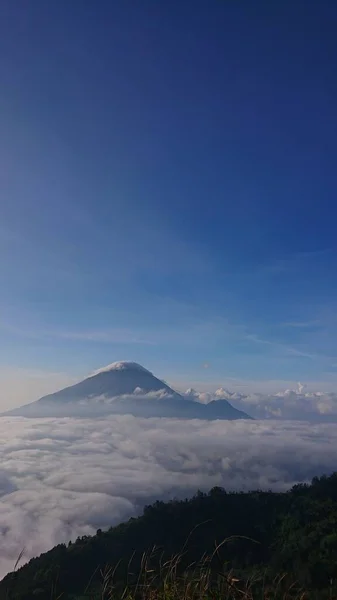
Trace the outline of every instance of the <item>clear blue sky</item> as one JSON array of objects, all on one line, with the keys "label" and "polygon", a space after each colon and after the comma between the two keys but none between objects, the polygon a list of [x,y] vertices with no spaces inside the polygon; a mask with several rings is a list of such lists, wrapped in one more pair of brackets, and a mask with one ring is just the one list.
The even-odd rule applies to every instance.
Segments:
[{"label": "clear blue sky", "polygon": [[217,380],[223,376],[254,379],[337,380],[337,75],[337,4],[331,0],[277,2],[253,0],[88,1],[2,0],[0,10],[0,366],[75,372],[85,371],[119,359],[132,359],[168,377]]}]

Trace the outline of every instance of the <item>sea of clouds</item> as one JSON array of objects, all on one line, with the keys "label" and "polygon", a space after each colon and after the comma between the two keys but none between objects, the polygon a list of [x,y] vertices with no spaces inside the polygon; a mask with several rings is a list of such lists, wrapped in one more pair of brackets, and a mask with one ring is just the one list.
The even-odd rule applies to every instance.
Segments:
[{"label": "sea of clouds", "polygon": [[233,392],[223,388],[220,388],[213,392],[198,392],[193,389],[188,389],[185,395],[188,399],[207,404],[213,400],[226,399],[237,408],[244,411],[254,418],[263,419],[288,419],[305,420],[313,422],[337,422],[337,392],[307,391],[305,385],[298,383],[297,389],[288,389],[274,394]]},{"label": "sea of clouds", "polygon": [[191,496],[199,489],[206,491],[217,484],[231,490],[235,489],[246,490],[256,488],[284,490],[301,481],[309,481],[314,475],[333,472],[337,463],[337,429],[335,424],[311,424],[306,422],[265,420],[212,421],[153,418],[144,419],[126,415],[92,419],[67,418],[28,419],[17,417],[0,417],[0,536],[0,576],[12,569],[21,550],[25,547],[24,560],[36,555],[59,543],[74,539],[79,535],[94,533],[97,528],[106,528],[141,512],[144,505],[159,499]]}]

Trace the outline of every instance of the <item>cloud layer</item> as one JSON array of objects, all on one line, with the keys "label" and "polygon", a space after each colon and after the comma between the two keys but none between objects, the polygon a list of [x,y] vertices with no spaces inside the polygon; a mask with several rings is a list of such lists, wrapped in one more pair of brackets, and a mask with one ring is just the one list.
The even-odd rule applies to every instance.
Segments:
[{"label": "cloud layer", "polygon": [[337,422],[337,393],[333,392],[318,392],[306,391],[305,386],[299,383],[296,389],[290,389],[274,394],[264,394],[260,393],[246,394],[239,392],[232,392],[220,387],[214,392],[204,392],[200,393],[192,389],[187,390],[185,396],[201,403],[207,404],[213,400],[226,399],[237,408],[246,412],[255,418],[262,419],[286,419],[307,420],[313,422]]},{"label": "cloud layer", "polygon": [[38,554],[56,544],[119,522],[141,512],[143,506],[157,499],[190,496],[198,489],[207,490],[216,484],[231,489],[271,488],[279,490],[287,489],[297,481],[309,481],[313,475],[332,472],[337,465],[337,431],[335,425],[323,424],[315,425],[299,422],[251,421],[214,421],[162,419],[142,419],[129,416],[115,416],[102,419],[40,419],[0,418],[1,457],[0,488],[0,530],[1,534],[0,555],[1,575],[12,569],[20,551],[25,547],[25,559]]}]

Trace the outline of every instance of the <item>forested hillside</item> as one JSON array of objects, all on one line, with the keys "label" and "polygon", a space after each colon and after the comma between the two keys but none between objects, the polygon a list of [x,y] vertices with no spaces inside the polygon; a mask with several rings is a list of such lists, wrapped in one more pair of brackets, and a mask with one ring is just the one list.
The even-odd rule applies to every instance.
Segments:
[{"label": "forested hillside", "polygon": [[104,532],[99,530],[95,536],[78,538],[75,542],[57,546],[6,577],[0,584],[0,597],[24,600],[32,598],[49,599],[55,592],[55,597],[70,598],[88,596],[96,589],[108,564],[115,567],[114,580],[123,584],[128,572],[128,580],[136,580],[144,552],[150,552],[151,573],[158,571],[168,558],[180,553],[177,571],[186,572],[191,564],[197,565],[201,558],[208,556],[210,570],[216,573],[225,566],[228,571],[232,569],[236,577],[243,579],[258,575],[266,582],[286,572],[300,586],[311,591],[312,597],[336,597],[337,581],[337,472],[328,477],[315,478],[310,485],[298,485],[286,493],[254,491],[247,493],[228,493],[220,488],[214,488],[207,494],[198,492],[192,499],[182,501],[158,502],[145,508],[143,515]]}]

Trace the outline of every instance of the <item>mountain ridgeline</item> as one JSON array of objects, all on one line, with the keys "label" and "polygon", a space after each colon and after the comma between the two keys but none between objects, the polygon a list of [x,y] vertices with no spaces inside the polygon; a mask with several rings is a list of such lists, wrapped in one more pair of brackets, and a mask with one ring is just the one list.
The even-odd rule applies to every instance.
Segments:
[{"label": "mountain ridgeline", "polygon": [[[283,493],[255,491],[244,493],[230,493],[221,488],[213,488],[208,494],[199,492],[190,500],[159,502],[145,508],[142,516],[134,518],[105,532],[98,530],[96,536],[84,536],[68,544],[61,544],[25,565],[16,572],[6,576],[0,584],[0,597],[12,600],[24,600],[60,598],[64,600],[111,597],[97,592],[102,583],[102,577],[108,566],[114,574],[115,583],[122,591],[126,580],[137,583],[144,553],[150,551],[150,556],[146,569],[162,578],[161,566],[172,556],[180,555],[177,572],[188,574],[191,565],[198,566],[202,557],[207,557],[209,567],[215,576],[224,566],[233,578],[268,583],[275,588],[275,578],[288,576],[296,585],[288,596],[277,596],[275,590],[267,598],[337,598],[337,472],[329,477],[314,478],[311,485],[300,484]],[[302,595],[298,592],[299,586],[310,590],[310,594]],[[260,592],[254,598],[263,597]]]},{"label": "mountain ridgeline", "polygon": [[156,377],[149,371],[137,363],[123,361],[112,364],[97,371],[91,376],[76,384],[46,396],[28,405],[6,412],[7,416],[41,417],[88,416],[92,417],[107,414],[129,414],[141,417],[160,417],[214,419],[250,419],[249,415],[235,408],[225,399],[219,399],[206,405],[201,404],[176,392],[161,380]]}]

